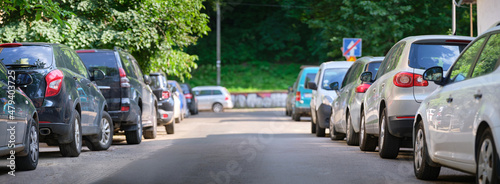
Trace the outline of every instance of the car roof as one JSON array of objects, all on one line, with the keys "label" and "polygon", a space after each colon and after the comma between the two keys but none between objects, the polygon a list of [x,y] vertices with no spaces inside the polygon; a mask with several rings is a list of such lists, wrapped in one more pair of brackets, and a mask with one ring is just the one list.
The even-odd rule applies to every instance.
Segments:
[{"label": "car roof", "polygon": [[80,49],[75,51],[77,51],[77,53],[88,53],[103,52],[115,52],[115,50],[107,49]]},{"label": "car roof", "polygon": [[348,68],[355,62],[341,61],[327,61],[329,62],[325,62],[320,65],[320,68]]},{"label": "car roof", "polygon": [[385,59],[384,58],[383,56],[367,56],[357,59],[355,63],[362,63],[364,64],[374,62],[381,62]]},{"label": "car roof", "polygon": [[226,89],[225,87],[221,86],[198,86],[191,89],[194,89],[192,90],[198,89],[202,90],[203,89]]},{"label": "car roof", "polygon": [[165,76],[165,74],[163,73],[157,72],[152,73],[148,74],[151,76],[151,75],[158,76],[160,75]]},{"label": "car roof", "polygon": [[446,35],[421,35],[417,36],[410,36],[405,38],[399,41],[404,41],[412,43],[413,42],[431,40],[466,40],[471,41],[475,38],[474,37],[464,36]]},{"label": "car roof", "polygon": [[[62,45],[64,44],[54,43],[38,42],[19,42],[19,44],[21,44],[23,46],[51,46],[58,45]],[[6,43],[1,43],[4,44]]]},{"label": "car roof", "polygon": [[309,72],[318,72],[319,68],[320,67],[306,67],[302,69],[302,71]]}]

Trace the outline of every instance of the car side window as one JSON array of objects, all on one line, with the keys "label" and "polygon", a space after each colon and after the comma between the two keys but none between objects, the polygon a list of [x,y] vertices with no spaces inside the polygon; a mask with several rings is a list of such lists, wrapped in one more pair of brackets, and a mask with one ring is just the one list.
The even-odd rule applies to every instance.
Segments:
[{"label": "car side window", "polygon": [[346,73],[346,75],[343,80],[341,85],[341,89],[342,88],[346,85],[348,84],[348,80],[353,77],[354,69],[355,68],[357,64],[353,65],[348,69],[348,71]]},{"label": "car side window", "polygon": [[214,90],[212,91],[213,95],[222,95],[222,92],[219,90]]},{"label": "car side window", "polygon": [[322,71],[321,69],[320,69],[315,77],[314,82],[317,84],[315,85],[319,85],[320,81],[321,83],[320,79]]},{"label": "car side window", "polygon": [[471,44],[470,47],[466,50],[463,53],[453,66],[450,71],[449,81],[447,82],[451,83],[461,81],[466,79],[469,78],[468,75],[472,65],[476,59],[478,52],[482,46],[485,40],[485,37],[484,37]]},{"label": "car side window", "polygon": [[131,63],[132,63],[135,75],[137,78],[138,79],[141,81],[145,80],[143,78],[142,71],[141,71],[139,66],[138,66],[137,62],[133,56],[129,54],[129,56]]},{"label": "car side window", "polygon": [[81,74],[87,78],[89,78],[89,75],[87,70],[85,66],[78,55],[77,56],[76,52],[72,51],[71,53],[75,66],[78,71],[79,74]]},{"label": "car side window", "polygon": [[64,62],[65,67],[73,72],[78,74],[85,75],[80,72],[77,67],[77,61],[72,55],[72,51],[68,48],[62,47],[61,50],[61,56],[62,62]]},{"label": "car side window", "polygon": [[398,47],[397,49],[392,55],[390,59],[390,62],[387,67],[388,69],[385,70],[385,74],[386,73],[395,69],[399,63],[401,56],[405,46],[405,42],[401,42]]},{"label": "car side window", "polygon": [[497,63],[500,57],[500,33],[498,33],[491,36],[490,37],[487,42],[480,55],[479,59],[474,67],[472,75],[472,78],[490,73],[496,69]]},{"label": "car side window", "polygon": [[386,56],[382,62],[381,67],[380,65],[379,70],[376,75],[376,79],[377,79],[381,76],[386,73],[386,69],[390,62],[392,57],[393,57],[393,53],[399,48],[398,45],[396,45],[392,47],[386,55]]},{"label": "car side window", "polygon": [[131,77],[137,76],[134,73],[134,72],[130,59],[130,57],[126,54],[122,52],[119,52],[120,57],[122,61],[122,65],[124,69],[126,74],[128,75],[126,76],[133,76]]},{"label": "car side window", "polygon": [[207,96],[212,94],[212,91],[210,90],[202,90],[199,92],[199,96]]}]

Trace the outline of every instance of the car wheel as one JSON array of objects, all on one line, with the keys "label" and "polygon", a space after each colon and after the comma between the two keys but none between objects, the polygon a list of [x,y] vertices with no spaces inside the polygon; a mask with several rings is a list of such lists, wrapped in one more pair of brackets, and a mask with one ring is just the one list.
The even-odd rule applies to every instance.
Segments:
[{"label": "car wheel", "polygon": [[[157,115],[156,113],[152,113],[154,114],[152,118],[151,116],[153,122],[153,126],[143,130],[145,131],[143,132],[145,140],[146,139],[155,139],[157,135]],[[156,108],[154,112],[157,112]]]},{"label": "car wheel", "polygon": [[296,121],[300,121],[300,115],[295,112],[295,109],[292,109],[292,116],[291,114],[292,120]]},{"label": "car wheel", "polygon": [[481,136],[480,146],[476,148],[476,183],[484,184],[489,183],[499,183],[499,169],[498,171],[499,163],[499,158],[494,141],[492,134],[490,129],[488,127]]},{"label": "car wheel", "polygon": [[165,125],[165,129],[168,135],[169,134],[174,134],[174,127],[175,123],[170,123],[172,124]]},{"label": "car wheel", "polygon": [[415,176],[419,179],[428,180],[436,180],[439,175],[441,167],[440,166],[434,167],[436,166],[432,166],[428,163],[432,163],[432,162],[429,157],[426,143],[425,139],[425,135],[423,127],[423,123],[424,122],[420,121],[417,126],[417,128],[416,132],[414,136],[414,158],[413,162],[414,168],[414,172]]},{"label": "car wheel", "polygon": [[73,139],[73,141],[67,144],[63,144],[59,145],[60,151],[63,157],[78,157],[81,152],[82,146],[82,136],[80,120],[81,120],[80,115],[76,109],[74,109],[72,113],[73,115],[70,122],[72,123],[72,130],[71,134]]},{"label": "car wheel", "polygon": [[388,121],[387,112],[386,108],[384,108],[381,115],[380,119],[379,138],[379,156],[382,158],[393,159],[397,157],[399,151],[400,145],[400,139],[390,134],[388,130],[388,124],[387,126]]},{"label": "car wheel", "polygon": [[361,122],[360,125],[361,125],[360,129],[359,138],[360,142],[359,146],[361,151],[375,151],[377,144],[377,139],[373,137],[373,136],[366,133],[364,113],[362,111],[360,118]]},{"label": "car wheel", "polygon": [[101,130],[99,135],[97,141],[87,141],[88,144],[86,144],[88,148],[92,151],[94,151],[107,150],[111,145],[113,138],[113,133],[114,129],[113,128],[113,124],[112,120],[110,116],[107,112],[103,111],[100,123],[100,130]]},{"label": "car wheel", "polygon": [[137,122],[137,129],[132,131],[125,131],[126,140],[128,144],[140,144],[142,140],[142,135],[143,131],[141,114],[140,112],[137,116],[138,121]]},{"label": "car wheel", "polygon": [[332,140],[343,140],[345,138],[345,134],[343,134],[336,132],[335,127],[335,125],[332,125],[330,131],[331,129],[330,133],[331,131],[331,135],[330,135]]},{"label": "car wheel", "polygon": [[286,108],[285,112],[286,116],[290,116],[290,113],[288,108]]},{"label": "car wheel", "polygon": [[180,123],[181,121],[181,119],[180,118],[176,118],[174,119],[175,123]]},{"label": "car wheel", "polygon": [[318,118],[316,118],[316,128],[315,126],[316,130],[316,136],[319,137],[325,137],[325,128],[321,128],[319,125],[320,121],[319,122]]},{"label": "car wheel", "polygon": [[16,160],[16,167],[20,170],[22,171],[27,170],[32,170],[36,169],[38,163],[39,157],[39,133],[38,124],[34,119],[30,117],[28,121],[28,123],[30,126],[30,130],[28,139],[29,141],[27,146],[29,146],[27,155],[22,157],[21,156],[17,156],[15,162]]},{"label": "car wheel", "polygon": [[347,118],[347,126],[346,124],[347,129],[346,134],[346,141],[348,145],[356,146],[359,145],[359,136],[354,130],[352,126],[352,119],[349,112],[348,111]]},{"label": "car wheel", "polygon": [[217,113],[222,112],[223,112],[223,105],[219,103],[215,103],[212,108],[212,111]]}]

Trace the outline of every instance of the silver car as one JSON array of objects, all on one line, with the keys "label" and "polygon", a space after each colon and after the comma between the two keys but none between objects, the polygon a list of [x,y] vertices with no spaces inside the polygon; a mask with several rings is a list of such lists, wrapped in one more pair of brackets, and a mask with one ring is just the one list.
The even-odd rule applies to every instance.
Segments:
[{"label": "silver car", "polygon": [[399,152],[400,147],[412,147],[411,139],[414,116],[421,102],[433,91],[437,88],[437,84],[429,83],[423,79],[422,75],[425,69],[436,66],[440,66],[446,71],[473,38],[460,36],[432,35],[427,36],[420,36],[408,37],[400,41],[393,46],[387,54],[378,71],[374,83],[371,72],[366,72],[361,75],[363,82],[373,82],[366,92],[361,108],[362,108],[361,127],[364,127],[364,135],[360,136],[360,149],[364,151],[373,151],[377,145],[377,138],[378,136],[379,155],[383,158],[396,158]]},{"label": "silver car", "polygon": [[338,61],[331,61],[329,62],[325,62],[320,65],[319,70],[315,77],[314,81],[308,82],[305,88],[312,89],[312,95],[310,103],[311,117],[312,117],[311,126],[311,132],[316,133],[316,137],[325,137],[325,129],[329,127],[329,124],[332,111],[331,103],[337,97],[337,93],[332,89],[332,84],[336,82],[337,83],[343,80],[346,73],[353,63],[354,62]]},{"label": "silver car", "polygon": [[443,68],[435,67],[428,69],[423,75],[426,80],[435,82],[439,87],[423,101],[416,115],[414,126],[414,169],[416,177],[420,179],[436,179],[439,174],[441,165],[470,173],[476,174],[476,183],[500,183],[500,161],[498,153],[500,146],[500,99],[497,91],[500,87],[500,71],[498,67],[500,63],[500,25],[481,35],[467,47],[447,73],[443,75]]},{"label": "silver car", "polygon": [[329,130],[330,130],[330,138],[333,140],[341,140],[345,137],[348,145],[359,145],[360,117],[361,112],[360,109],[364,94],[371,84],[369,83],[365,83],[360,80],[360,76],[362,72],[369,72],[376,74],[384,57],[363,57],[354,62],[350,69],[347,71],[346,75],[340,85],[336,84],[340,88],[336,90],[338,97],[332,102],[332,113]]},{"label": "silver car", "polygon": [[211,110],[214,112],[221,112],[225,109],[229,108],[233,108],[233,105],[230,93],[228,91],[225,87],[217,86],[199,86],[192,89],[196,95],[198,99],[198,109],[201,110]]}]

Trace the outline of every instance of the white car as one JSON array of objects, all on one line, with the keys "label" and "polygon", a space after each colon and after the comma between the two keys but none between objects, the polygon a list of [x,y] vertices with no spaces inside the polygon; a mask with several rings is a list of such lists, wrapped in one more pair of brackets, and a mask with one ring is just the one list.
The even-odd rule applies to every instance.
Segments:
[{"label": "white car", "polygon": [[441,165],[470,173],[476,174],[476,183],[500,183],[500,168],[498,152],[500,145],[500,98],[496,90],[500,90],[500,72],[498,68],[500,55],[500,26],[496,26],[475,39],[461,54],[444,76],[442,67],[433,67],[426,70],[423,75],[424,80],[433,81],[440,86],[421,103],[415,118],[413,132],[414,158],[414,171],[417,178],[422,179],[436,179],[439,174]]},{"label": "white car", "polygon": [[233,108],[233,105],[230,93],[228,91],[225,87],[217,86],[199,86],[192,89],[194,93],[195,93],[198,100],[198,109],[201,110],[211,110],[214,112],[222,112],[224,109]]},{"label": "white car", "polygon": [[337,98],[337,94],[332,85],[336,82],[338,89],[338,84],[342,82],[346,73],[353,63],[354,62],[338,61],[331,61],[329,62],[325,62],[321,64],[318,72],[314,80],[307,83],[306,88],[312,89],[312,97],[310,103],[311,115],[312,119],[311,126],[312,131],[310,132],[315,132],[317,137],[325,137],[325,129],[330,127],[329,124],[332,111],[331,103]]}]

